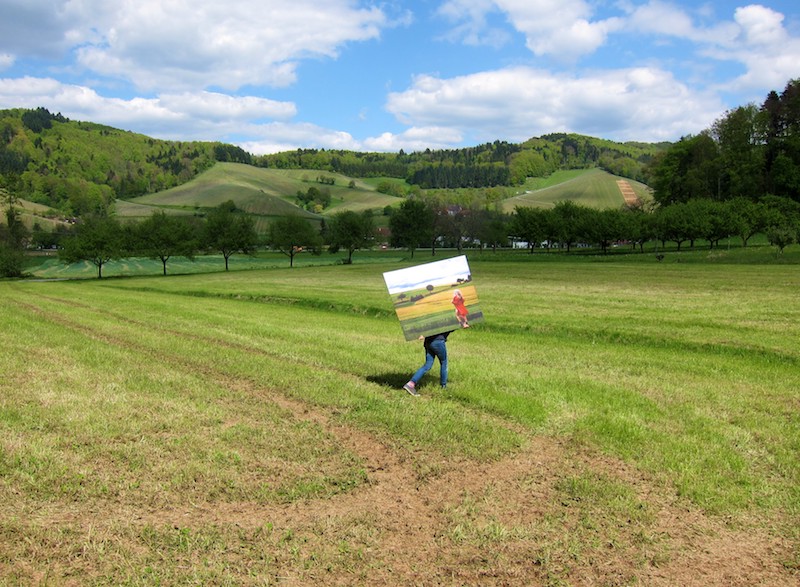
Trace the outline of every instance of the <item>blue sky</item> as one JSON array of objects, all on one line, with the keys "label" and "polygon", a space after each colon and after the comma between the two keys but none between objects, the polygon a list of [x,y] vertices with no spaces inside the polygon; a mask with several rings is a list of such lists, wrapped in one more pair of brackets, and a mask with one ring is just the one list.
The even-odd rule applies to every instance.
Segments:
[{"label": "blue sky", "polygon": [[391,152],[471,146],[496,140],[516,142],[554,132],[573,132],[619,141],[672,141],[707,128],[727,110],[749,103],[761,104],[770,90],[782,91],[789,80],[800,78],[800,9],[796,0],[733,1],[591,0],[414,0],[404,1],[290,0],[139,0],[132,2],[101,0],[0,0],[0,108],[43,106],[73,119],[97,122],[159,138],[178,140],[218,140],[234,143],[255,154],[302,148],[317,148]]}]

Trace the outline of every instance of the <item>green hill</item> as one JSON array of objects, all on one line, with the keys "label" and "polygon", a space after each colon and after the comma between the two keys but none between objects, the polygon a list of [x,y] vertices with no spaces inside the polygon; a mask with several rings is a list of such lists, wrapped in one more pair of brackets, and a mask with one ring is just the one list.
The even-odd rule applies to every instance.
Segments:
[{"label": "green hill", "polygon": [[[177,214],[202,213],[226,201],[233,201],[238,208],[256,217],[257,230],[264,229],[270,218],[296,214],[312,219],[318,219],[345,210],[361,211],[371,209],[378,213],[386,206],[397,205],[401,199],[381,193],[366,182],[338,174],[308,170],[291,170],[265,169],[237,163],[218,163],[214,166],[183,185],[160,192],[138,197],[128,201],[118,201],[116,210],[118,215],[128,219],[145,217],[158,209]],[[299,206],[296,196],[298,192],[305,192],[312,186],[322,190],[328,190],[331,196],[331,205],[319,213],[310,212]],[[330,183],[321,183],[316,179],[322,176]]]},{"label": "green hill", "polygon": [[[515,144],[498,141],[468,148],[408,153],[373,153],[312,149],[255,157],[234,146],[221,143],[165,141],[89,122],[73,121],[41,108],[0,110],[0,187],[24,204],[23,221],[49,230],[68,224],[72,218],[111,208],[123,219],[147,218],[156,209],[175,214],[201,214],[227,200],[255,217],[260,231],[266,228],[270,219],[294,212],[316,220],[343,210],[374,210],[378,225],[387,222],[379,211],[399,204],[403,195],[415,192],[444,201],[492,204],[500,201],[507,212],[518,206],[548,207],[562,199],[600,208],[621,206],[623,199],[617,181],[624,176],[639,199],[648,199],[648,188],[643,184],[646,166],[667,144],[620,143],[572,134],[552,134]],[[324,192],[325,205],[302,207],[297,195],[311,191]]]},{"label": "green hill", "polygon": [[646,202],[652,199],[650,188],[639,182],[613,175],[600,169],[579,170],[558,171],[546,178],[531,179],[526,185],[528,189],[523,193],[507,199],[503,203],[503,209],[508,212],[513,211],[515,207],[530,207],[551,208],[556,202],[568,200],[586,206],[599,209],[622,207],[625,203],[618,181],[626,181],[640,200]]}]

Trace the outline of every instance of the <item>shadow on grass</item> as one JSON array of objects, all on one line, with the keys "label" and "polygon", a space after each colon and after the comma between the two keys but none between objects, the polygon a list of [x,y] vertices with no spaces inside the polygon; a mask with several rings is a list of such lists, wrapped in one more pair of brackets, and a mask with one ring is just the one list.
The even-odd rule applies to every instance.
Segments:
[{"label": "shadow on grass", "polygon": [[391,373],[381,373],[367,376],[366,379],[370,382],[396,389],[402,389],[402,386],[409,381],[410,373],[389,372]]}]

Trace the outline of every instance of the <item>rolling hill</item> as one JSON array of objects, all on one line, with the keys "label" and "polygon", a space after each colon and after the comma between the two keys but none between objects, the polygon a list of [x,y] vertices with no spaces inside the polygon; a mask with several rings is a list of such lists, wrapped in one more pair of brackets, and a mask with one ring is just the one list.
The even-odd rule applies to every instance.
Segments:
[{"label": "rolling hill", "polygon": [[538,178],[529,181],[525,192],[507,199],[503,203],[503,209],[509,213],[516,207],[530,207],[551,208],[556,202],[568,200],[584,206],[600,209],[621,207],[625,202],[618,182],[626,181],[640,201],[646,202],[652,199],[650,188],[639,182],[613,175],[600,169],[583,169],[579,170],[559,171],[546,178]]},{"label": "rolling hill", "polygon": [[[47,231],[68,225],[73,218],[108,209],[111,205],[120,219],[143,219],[159,209],[175,215],[200,215],[230,199],[237,207],[254,216],[259,231],[265,230],[271,219],[294,213],[316,221],[343,210],[374,210],[378,225],[388,222],[380,211],[399,204],[406,193],[418,192],[441,201],[469,206],[500,205],[508,213],[518,206],[550,207],[564,199],[596,208],[617,207],[624,203],[618,176],[630,178],[621,188],[645,200],[650,192],[642,182],[646,164],[666,146],[662,144],[618,143],[573,134],[553,134],[514,144],[497,141],[471,148],[407,153],[370,153],[306,149],[255,158],[232,144],[164,141],[88,122],[72,121],[39,107],[35,110],[0,110],[0,186],[18,201],[23,222]],[[300,205],[298,194],[309,194],[309,190],[321,192],[330,203],[307,210]]]},{"label": "rolling hill", "polygon": [[[230,199],[239,208],[255,217],[256,229],[260,232],[266,231],[271,219],[290,214],[298,214],[312,220],[318,220],[344,210],[362,211],[370,209],[376,212],[377,225],[383,225],[381,211],[387,206],[397,206],[403,199],[378,192],[373,184],[378,182],[352,178],[339,174],[309,170],[287,170],[265,169],[237,163],[218,163],[194,179],[174,188],[128,200],[115,200],[115,212],[122,220],[142,220],[157,210],[176,215],[203,215],[210,209]],[[646,202],[652,199],[649,188],[641,183],[616,176],[599,169],[556,171],[547,178],[530,178],[522,191],[502,200],[503,211],[511,213],[517,207],[531,207],[550,208],[558,201],[569,200],[581,205],[596,208],[619,208],[625,203],[618,181],[626,181],[639,199]],[[330,189],[331,205],[320,214],[309,212],[298,205],[295,194],[307,191],[310,186]],[[62,222],[53,218],[51,208],[21,200],[22,220],[30,227],[35,223],[50,230]],[[320,175],[333,180],[333,185],[322,185],[315,179]]]},{"label": "rolling hill", "polygon": [[[150,215],[153,210],[163,210],[173,214],[185,214],[202,213],[228,200],[233,201],[238,208],[255,217],[257,231],[265,229],[270,219],[291,214],[297,214],[312,219],[319,219],[344,210],[361,211],[371,209],[378,213],[385,207],[399,204],[400,199],[379,192],[367,182],[333,173],[308,170],[285,170],[260,168],[238,163],[217,163],[214,167],[198,175],[195,179],[174,188],[124,201],[117,201],[116,211],[120,217],[130,219],[143,218]],[[299,206],[296,198],[297,192],[305,192],[312,186],[330,191],[332,204],[319,214],[308,211]],[[316,179],[323,176],[334,184],[322,184]]]}]

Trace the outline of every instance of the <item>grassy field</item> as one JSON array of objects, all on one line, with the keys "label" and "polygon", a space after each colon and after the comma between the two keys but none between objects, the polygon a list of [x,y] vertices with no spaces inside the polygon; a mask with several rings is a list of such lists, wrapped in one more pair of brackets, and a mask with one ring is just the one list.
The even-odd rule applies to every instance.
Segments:
[{"label": "grassy field", "polygon": [[[617,209],[623,206],[624,201],[617,183],[618,177],[599,169],[579,170],[559,171],[546,178],[533,178],[528,181],[525,192],[504,201],[502,206],[506,212],[513,212],[516,207],[530,207],[551,208],[559,201],[571,201],[584,206],[600,209],[612,208]],[[644,201],[652,199],[649,189],[645,185],[633,180],[626,180],[640,199]]]},{"label": "grassy field", "polygon": [[346,266],[253,269],[220,273],[96,280],[0,282],[0,372],[0,585],[432,585],[797,585],[800,573],[800,265],[656,261],[651,257],[579,259],[554,255],[499,257],[471,254],[470,265],[485,320],[449,337],[450,385],[441,392],[434,372],[422,381],[420,399],[399,389],[424,358],[419,343],[405,343],[381,274],[413,263],[390,258]]},{"label": "grassy field", "polygon": [[[400,199],[377,192],[369,183],[333,173],[308,170],[290,170],[268,169],[233,163],[219,163],[186,184],[161,192],[142,196],[122,205],[118,213],[139,216],[150,207],[159,209],[188,210],[214,207],[228,200],[233,200],[239,208],[258,217],[272,217],[295,213],[306,214],[309,218],[318,217],[297,207],[295,197],[298,191],[305,192],[311,187],[328,190],[331,195],[331,205],[323,214],[328,215],[344,210],[362,211],[368,209],[379,211],[388,205],[397,205]],[[316,181],[318,175],[334,179],[334,185],[323,185]]]}]

